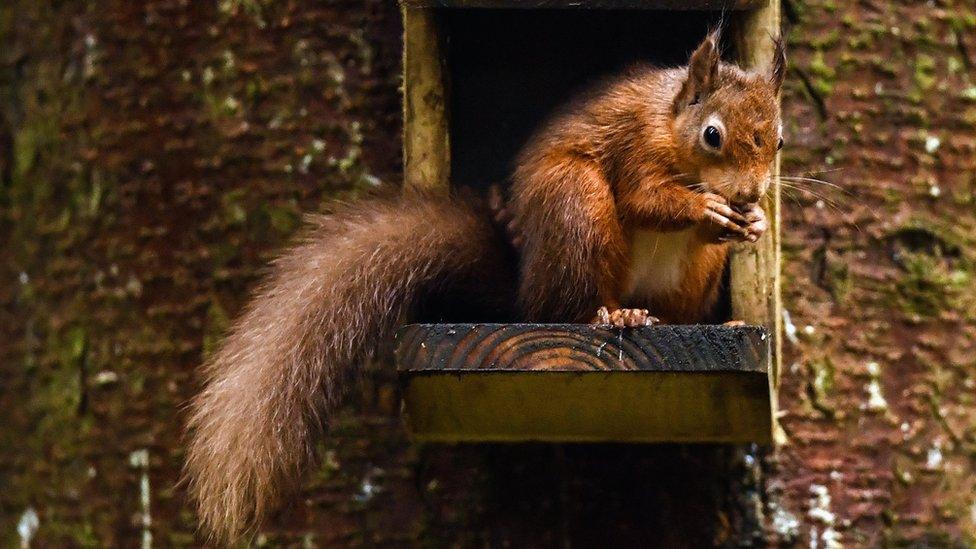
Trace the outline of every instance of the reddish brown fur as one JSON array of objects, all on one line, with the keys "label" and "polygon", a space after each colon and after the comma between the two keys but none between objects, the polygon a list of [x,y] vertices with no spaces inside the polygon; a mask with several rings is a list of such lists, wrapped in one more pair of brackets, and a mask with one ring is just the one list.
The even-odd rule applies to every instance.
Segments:
[{"label": "reddish brown fur", "polygon": [[186,472],[203,527],[221,541],[232,540],[249,531],[291,489],[312,456],[313,439],[347,389],[358,365],[394,332],[418,298],[438,289],[445,281],[455,284],[471,278],[480,280],[501,269],[501,284],[511,285],[499,240],[484,215],[450,200],[430,197],[410,197],[396,200],[371,201],[352,206],[335,215],[314,217],[301,243],[283,255],[215,355],[205,365],[207,385],[192,403]]},{"label": "reddish brown fur", "polygon": [[[715,303],[718,283],[727,255],[727,244],[717,242],[718,230],[705,218],[707,191],[719,194],[731,202],[756,202],[765,190],[779,137],[777,96],[782,80],[782,49],[772,74],[750,74],[718,60],[717,33],[712,33],[693,55],[690,68],[635,70],[543,127],[521,153],[513,180],[512,209],[523,238],[519,303],[532,321],[589,321],[599,306],[648,308],[652,314],[668,322],[700,322]],[[622,291],[630,265],[628,255],[635,230],[673,231],[697,226],[697,238],[688,253],[686,273],[677,292],[625,303]],[[728,131],[725,150],[719,155],[704,152],[698,138],[705,119],[719,112]]]}]

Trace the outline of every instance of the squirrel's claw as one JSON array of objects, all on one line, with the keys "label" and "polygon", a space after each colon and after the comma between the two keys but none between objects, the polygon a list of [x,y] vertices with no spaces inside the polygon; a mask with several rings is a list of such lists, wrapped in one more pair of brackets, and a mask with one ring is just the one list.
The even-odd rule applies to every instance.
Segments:
[{"label": "squirrel's claw", "polygon": [[749,223],[746,228],[750,235],[756,237],[750,241],[754,242],[768,230],[769,226],[764,210],[757,204],[751,204],[745,214],[746,219]]},{"label": "squirrel's claw", "polygon": [[495,223],[504,230],[509,239],[510,244],[516,249],[520,249],[525,241],[522,232],[513,212],[507,206],[503,193],[498,185],[493,185],[489,188],[488,199],[488,205]]},{"label": "squirrel's claw", "polygon": [[705,206],[703,212],[703,220],[712,223],[722,229],[724,229],[723,234],[719,238],[730,236],[732,232],[740,236],[744,239],[749,237],[745,227],[748,223],[746,217],[729,206],[723,197],[712,193],[707,193],[703,195]]},{"label": "squirrel's claw", "polygon": [[747,224],[739,228],[744,229],[744,234],[739,232],[733,233],[728,233],[721,235],[729,241],[742,241],[755,242],[768,230],[769,226],[764,210],[757,204],[754,203],[743,206],[741,212]]},{"label": "squirrel's claw", "polygon": [[764,210],[756,203],[741,206],[738,210],[743,222],[734,228],[725,228],[719,236],[717,240],[721,242],[755,242],[768,230],[769,226]]},{"label": "squirrel's claw", "polygon": [[616,309],[611,312],[607,307],[600,307],[597,312],[596,318],[592,324],[621,328],[630,327],[651,326],[659,322],[659,319],[650,315],[648,309]]},{"label": "squirrel's claw", "polygon": [[713,220],[717,217],[722,217],[727,222],[737,226],[747,223],[747,219],[743,214],[738,212],[724,202],[708,197],[706,204],[707,204],[706,212],[713,214]]},{"label": "squirrel's claw", "polygon": [[742,228],[728,217],[719,212],[712,210],[705,210],[705,216],[713,222],[729,230],[739,232],[743,232]]}]

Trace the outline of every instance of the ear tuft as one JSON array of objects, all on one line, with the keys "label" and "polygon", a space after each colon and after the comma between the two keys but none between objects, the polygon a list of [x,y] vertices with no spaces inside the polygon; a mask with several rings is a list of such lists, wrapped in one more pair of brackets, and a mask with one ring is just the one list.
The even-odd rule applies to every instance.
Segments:
[{"label": "ear tuft", "polygon": [[777,93],[779,92],[785,79],[787,68],[785,39],[781,36],[773,38],[774,44],[774,55],[771,70],[770,79]]},{"label": "ear tuft", "polygon": [[720,40],[721,32],[719,28],[714,28],[690,56],[688,67],[688,76],[675,99],[674,107],[676,113],[688,106],[698,102],[714,91],[717,86],[720,57]]}]

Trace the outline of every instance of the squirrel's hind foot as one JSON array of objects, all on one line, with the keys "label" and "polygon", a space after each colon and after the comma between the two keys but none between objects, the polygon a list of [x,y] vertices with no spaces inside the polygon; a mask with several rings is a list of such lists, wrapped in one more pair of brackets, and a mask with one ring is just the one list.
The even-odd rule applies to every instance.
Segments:
[{"label": "squirrel's hind foot", "polygon": [[513,248],[520,250],[524,242],[524,238],[513,211],[508,207],[506,199],[503,192],[496,183],[489,188],[488,199],[488,204],[494,221],[497,226],[503,229]]},{"label": "squirrel's hind foot", "polygon": [[596,317],[592,323],[596,325],[605,326],[610,326],[619,328],[632,327],[651,326],[659,322],[659,319],[650,315],[648,309],[615,309],[611,311],[606,307],[600,307],[597,312]]}]

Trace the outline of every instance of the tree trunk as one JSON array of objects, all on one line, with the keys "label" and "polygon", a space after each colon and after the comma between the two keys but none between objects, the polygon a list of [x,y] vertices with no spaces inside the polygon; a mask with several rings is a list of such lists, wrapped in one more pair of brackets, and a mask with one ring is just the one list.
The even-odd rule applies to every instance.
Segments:
[{"label": "tree trunk", "polygon": [[[789,444],[779,450],[712,446],[411,446],[402,427],[392,370],[377,365],[321,445],[322,464],[308,474],[301,494],[258,537],[269,544],[484,546],[688,546],[759,544],[876,546],[884,543],[935,546],[976,544],[974,489],[976,444],[976,246],[976,5],[971,1],[933,4],[817,1],[787,3],[792,67],[784,98],[784,175],[820,178],[838,186],[789,179],[784,200],[784,304],[790,315],[780,403]],[[199,545],[194,516],[177,481],[183,456],[184,403],[200,388],[195,369],[239,311],[266,262],[299,226],[301,213],[400,180],[399,11],[392,1],[148,0],[8,1],[0,5],[0,405],[0,544],[47,546]]]}]

